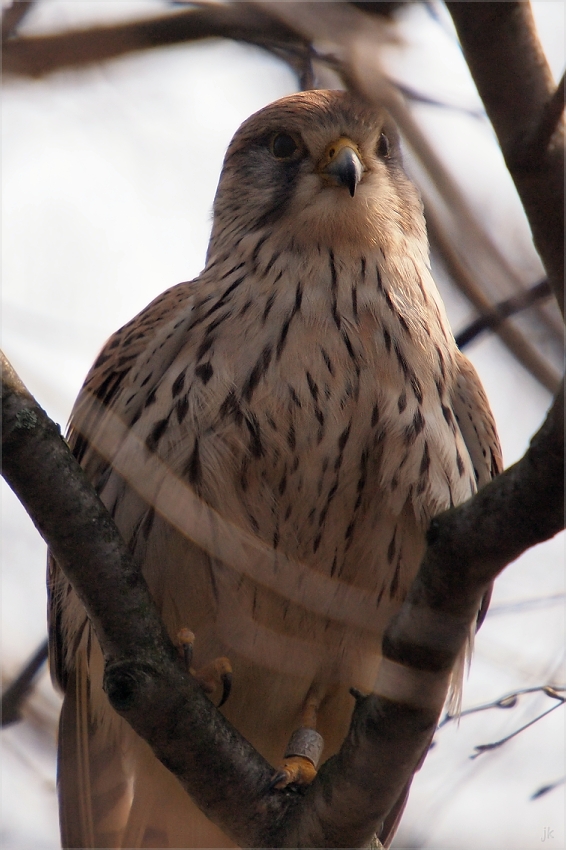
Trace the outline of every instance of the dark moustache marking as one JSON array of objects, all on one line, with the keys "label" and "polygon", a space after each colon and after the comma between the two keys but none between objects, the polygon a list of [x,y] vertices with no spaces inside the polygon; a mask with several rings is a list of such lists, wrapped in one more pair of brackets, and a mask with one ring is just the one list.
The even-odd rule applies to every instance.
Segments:
[{"label": "dark moustache marking", "polygon": [[293,196],[302,162],[301,159],[285,162],[279,162],[272,159],[269,165],[265,162],[261,164],[259,173],[256,177],[257,161],[253,163],[254,167],[246,170],[250,172],[250,179],[265,187],[265,178],[262,173],[268,166],[269,170],[269,182],[270,196],[267,208],[252,222],[251,227],[257,229],[274,226],[285,214]]}]

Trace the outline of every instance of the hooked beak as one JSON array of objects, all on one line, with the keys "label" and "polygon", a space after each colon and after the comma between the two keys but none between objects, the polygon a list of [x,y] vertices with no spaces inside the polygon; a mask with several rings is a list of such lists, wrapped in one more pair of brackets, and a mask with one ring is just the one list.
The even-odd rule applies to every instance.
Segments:
[{"label": "hooked beak", "polygon": [[351,196],[354,197],[356,187],[365,171],[357,146],[349,138],[342,137],[327,147],[318,167],[319,172],[335,185],[347,187]]}]

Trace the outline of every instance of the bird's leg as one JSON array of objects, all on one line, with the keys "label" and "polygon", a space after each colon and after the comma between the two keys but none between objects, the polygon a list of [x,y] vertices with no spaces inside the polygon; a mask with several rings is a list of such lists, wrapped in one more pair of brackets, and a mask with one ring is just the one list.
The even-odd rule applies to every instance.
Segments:
[{"label": "bird's leg", "polygon": [[222,695],[217,707],[222,706],[227,700],[230,694],[232,682],[232,669],[229,659],[225,657],[220,657],[208,664],[196,670],[191,666],[195,636],[188,628],[181,628],[177,634],[177,646],[180,654],[184,661],[187,670],[197,681],[205,693],[209,695],[215,692],[220,685],[222,685]]},{"label": "bird's leg", "polygon": [[300,715],[300,726],[293,732],[286,748],[283,760],[270,784],[270,788],[282,789],[290,784],[310,784],[316,775],[318,763],[323,750],[324,742],[322,736],[316,731],[317,715],[323,696],[321,689],[317,686],[313,686],[309,691]]}]

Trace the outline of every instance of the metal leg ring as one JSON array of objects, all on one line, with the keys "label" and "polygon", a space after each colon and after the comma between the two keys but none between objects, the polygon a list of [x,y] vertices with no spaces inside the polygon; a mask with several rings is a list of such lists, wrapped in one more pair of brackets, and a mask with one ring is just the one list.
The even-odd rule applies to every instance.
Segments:
[{"label": "metal leg ring", "polygon": [[322,736],[312,728],[302,727],[293,732],[290,739],[284,754],[284,758],[299,756],[305,758],[311,762],[316,769],[321,756],[324,744]]}]

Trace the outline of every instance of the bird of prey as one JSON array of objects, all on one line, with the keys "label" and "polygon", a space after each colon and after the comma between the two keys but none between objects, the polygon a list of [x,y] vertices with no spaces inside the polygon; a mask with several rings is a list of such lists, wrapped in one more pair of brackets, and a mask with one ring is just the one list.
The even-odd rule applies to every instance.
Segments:
[{"label": "bird of prey", "polygon": [[[278,100],[244,122],[228,147],[215,200],[212,231],[204,270],[197,279],[170,287],[108,341],[88,376],[72,414],[68,441],[141,567],[173,641],[189,629],[195,636],[191,665],[217,704],[223,696],[210,671],[228,671],[216,659],[230,659],[233,690],[221,711],[273,766],[277,786],[309,780],[308,755],[287,745],[297,729],[317,729],[324,760],[337,751],[346,735],[354,704],[349,688],[371,693],[376,678],[384,627],[400,606],[419,567],[430,517],[469,498],[500,469],[500,448],[489,406],[475,371],[456,346],[432,275],[420,195],[403,171],[397,130],[386,113],[339,91],[307,91]],[[59,741],[59,784],[62,837],[64,847],[229,847],[235,844],[203,815],[142,739],[112,710],[102,689],[103,658],[81,603],[55,563],[50,564],[51,668],[64,694]],[[128,469],[143,474],[157,458],[164,477],[154,482],[154,493],[167,490],[170,474],[213,512],[207,542],[185,533],[129,481]],[[97,442],[115,418],[126,426],[111,458],[97,450]],[[255,540],[260,554],[250,569],[232,553],[231,528],[236,542]]]}]

